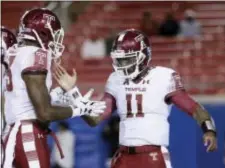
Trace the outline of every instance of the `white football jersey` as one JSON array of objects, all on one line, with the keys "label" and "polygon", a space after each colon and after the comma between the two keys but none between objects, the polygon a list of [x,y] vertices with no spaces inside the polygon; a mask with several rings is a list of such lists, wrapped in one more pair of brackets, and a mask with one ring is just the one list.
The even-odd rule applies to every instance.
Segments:
[{"label": "white football jersey", "polygon": [[[0,72],[1,78],[0,76],[1,89],[0,104],[0,115],[1,113],[0,118],[0,124],[1,128],[0,131],[0,135],[2,135],[2,130],[4,126],[3,123],[4,125],[3,120],[3,115],[1,109],[2,111],[2,106],[3,106],[2,102],[2,98],[5,84],[4,86],[4,84],[3,75],[5,71],[5,66],[4,68],[3,64],[1,64]],[[3,53],[5,57],[7,49],[7,48],[5,43],[3,39],[1,37],[1,47],[0,45],[1,51],[1,58]]]},{"label": "white football jersey", "polygon": [[166,97],[178,90],[183,89],[183,87],[179,75],[173,70],[168,68],[162,67],[156,67],[149,70],[147,75],[138,83],[134,83],[134,82],[130,80],[126,80],[118,75],[115,71],[112,73],[109,78],[106,85],[105,91],[113,96],[116,100],[117,110],[121,120],[120,122],[119,141],[120,145],[130,146],[153,145],[168,146],[169,140],[169,127],[168,118],[171,109],[171,105],[166,103]]},{"label": "white football jersey", "polygon": [[35,71],[39,69],[43,70],[43,69],[47,70],[47,74],[46,85],[49,90],[52,84],[51,72],[50,67],[51,69],[51,57],[48,52],[34,46],[25,46],[23,47],[19,47],[15,50],[8,52],[9,56],[9,66],[10,70],[6,74],[4,77],[6,81],[5,102],[5,115],[7,124],[14,123],[16,120],[35,119],[37,118],[35,113],[34,108],[28,95],[25,83],[22,77],[22,73],[26,71]]},{"label": "white football jersey", "polygon": [[3,67],[1,63],[0,72],[1,76],[0,79],[1,85],[1,89],[0,104],[0,127],[1,125],[0,133],[0,137],[2,135],[3,121],[3,115],[1,109],[2,111],[2,98],[3,92],[2,87],[3,89],[2,80]]}]

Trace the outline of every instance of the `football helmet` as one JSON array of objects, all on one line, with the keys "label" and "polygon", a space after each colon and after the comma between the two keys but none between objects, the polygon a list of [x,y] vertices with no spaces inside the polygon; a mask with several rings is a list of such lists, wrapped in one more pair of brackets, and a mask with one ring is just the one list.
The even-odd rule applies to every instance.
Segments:
[{"label": "football helmet", "polygon": [[3,63],[4,65],[5,61],[5,55],[8,48],[13,46],[13,45],[17,43],[17,41],[16,37],[10,30],[5,27],[1,26],[1,63]]},{"label": "football helmet", "polygon": [[64,31],[58,18],[53,12],[47,9],[43,8],[37,8],[28,11],[24,13],[25,14],[21,17],[19,30],[18,39],[25,39],[37,41],[44,50],[48,50],[49,49],[51,51],[54,58],[57,58],[61,56],[64,50],[63,40],[64,36]]},{"label": "football helmet", "polygon": [[122,76],[126,78],[133,79],[137,77],[148,65],[148,64],[151,59],[151,50],[149,41],[147,36],[143,33],[137,30],[133,29],[128,29],[118,34],[113,44],[111,55],[113,62],[113,66],[116,72],[117,72]]}]

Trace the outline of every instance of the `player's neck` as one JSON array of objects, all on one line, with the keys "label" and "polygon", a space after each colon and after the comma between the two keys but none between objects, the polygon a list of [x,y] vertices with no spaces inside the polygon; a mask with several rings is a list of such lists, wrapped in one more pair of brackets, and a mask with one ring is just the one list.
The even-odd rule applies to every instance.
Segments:
[{"label": "player's neck", "polygon": [[148,67],[146,67],[146,68],[142,70],[142,71],[137,77],[132,80],[133,82],[137,84],[138,83],[149,73],[150,68]]}]

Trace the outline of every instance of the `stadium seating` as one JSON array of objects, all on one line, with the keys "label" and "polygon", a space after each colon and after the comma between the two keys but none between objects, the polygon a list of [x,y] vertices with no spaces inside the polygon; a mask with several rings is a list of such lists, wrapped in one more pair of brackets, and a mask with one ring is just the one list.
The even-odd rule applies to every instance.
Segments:
[{"label": "stadium seating", "polygon": [[2,25],[6,25],[7,27],[15,30],[18,29],[18,25],[19,25],[20,18],[25,11],[31,9],[35,7],[42,7],[44,2],[38,1],[29,1],[31,2],[26,1],[20,2],[22,1],[8,1],[6,2],[1,2],[1,12],[3,15],[1,21],[2,21]]},{"label": "stadium seating", "polygon": [[[99,86],[101,92],[104,84],[112,69],[111,60],[108,56],[102,60],[82,60],[80,57],[80,47],[87,36],[87,31],[91,31],[93,28],[97,29],[98,35],[104,38],[108,36],[113,29],[118,31],[130,28],[138,28],[142,15],[143,11],[149,11],[153,13],[153,17],[159,21],[162,21],[166,13],[171,11],[175,14],[177,19],[182,20],[184,9],[191,8],[197,12],[197,18],[200,22],[202,26],[202,36],[190,39],[180,38],[165,38],[156,36],[150,37],[152,48],[152,64],[170,67],[176,69],[183,77],[185,83],[189,91],[194,94],[213,94],[224,88],[225,80],[225,70],[224,66],[225,60],[225,2],[168,2],[131,2],[106,1],[102,2],[90,2],[85,10],[78,18],[77,22],[72,25],[70,31],[67,32],[65,40],[66,49],[65,50],[63,62],[70,72],[75,66],[79,75],[78,79],[81,86],[85,86],[92,85]],[[18,6],[18,3],[2,3],[2,11],[4,14],[2,21],[3,24],[13,28],[18,24],[18,19],[25,9],[29,8],[34,5],[39,6],[44,4],[39,2],[24,2],[24,5]],[[4,18],[12,18],[10,20]]]},{"label": "stadium seating", "polygon": [[[225,74],[223,66],[225,59],[225,38],[224,34],[225,18],[225,3],[221,1],[221,4],[205,2],[163,2],[163,5],[156,2],[103,2],[92,2],[91,4],[84,14],[80,16],[77,23],[72,28],[78,35],[77,40],[75,36],[74,41],[78,40],[80,45],[85,38],[82,38],[83,28],[90,28],[94,27],[98,30],[99,36],[106,37],[112,29],[122,30],[128,28],[138,28],[143,11],[150,11],[154,14],[156,19],[162,20],[166,12],[173,10],[176,14],[178,19],[182,19],[183,11],[187,8],[192,8],[196,10],[197,14],[197,18],[201,23],[203,31],[203,36],[198,38],[191,39],[175,38],[151,37],[153,59],[152,64],[166,66],[176,69],[183,77],[189,91],[194,94],[215,94],[219,90],[224,87],[225,79]],[[109,58],[105,58],[104,60],[94,60],[84,61],[77,66],[81,83],[89,83],[89,81],[93,81],[103,86],[108,76],[112,70],[111,66],[111,62]],[[106,9],[109,5],[114,6],[110,9]],[[79,56],[79,50],[75,55]],[[90,23],[95,22],[95,25]],[[90,79],[90,74],[93,74]]]}]

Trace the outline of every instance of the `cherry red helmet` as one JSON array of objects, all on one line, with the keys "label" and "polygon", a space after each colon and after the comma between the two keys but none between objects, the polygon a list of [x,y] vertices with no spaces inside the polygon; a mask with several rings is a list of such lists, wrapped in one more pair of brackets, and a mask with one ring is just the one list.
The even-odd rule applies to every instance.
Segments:
[{"label": "cherry red helmet", "polygon": [[21,20],[18,38],[21,39],[25,39],[37,41],[44,50],[46,50],[50,49],[51,52],[52,50],[53,56],[57,58],[61,56],[64,50],[63,40],[64,36],[64,31],[58,18],[53,12],[47,9],[43,8],[36,8],[25,12],[21,19]]},{"label": "cherry red helmet", "polygon": [[10,30],[3,26],[1,26],[1,37],[4,42],[6,46],[6,50],[7,49],[17,43],[16,37]]},{"label": "cherry red helmet", "polygon": [[151,59],[151,51],[150,44],[148,38],[145,34],[140,31],[133,29],[128,29],[118,34],[114,42],[112,49],[111,56],[113,60],[113,66],[116,72],[127,78],[133,79],[137,77],[148,65],[148,64]]},{"label": "cherry red helmet", "polygon": [[16,37],[10,30],[5,27],[1,26],[1,63],[4,63],[5,61],[5,54],[8,48],[13,46],[13,45],[17,43],[17,41]]}]

